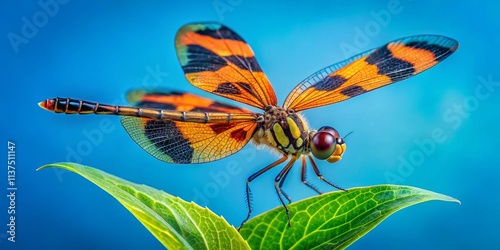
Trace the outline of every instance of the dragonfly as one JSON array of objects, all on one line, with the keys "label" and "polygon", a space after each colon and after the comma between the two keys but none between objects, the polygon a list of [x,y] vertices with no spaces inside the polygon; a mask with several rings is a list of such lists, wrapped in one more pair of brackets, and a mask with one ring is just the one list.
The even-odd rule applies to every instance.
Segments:
[{"label": "dragonfly", "polygon": [[170,163],[183,164],[205,163],[222,159],[238,152],[250,141],[257,145],[262,145],[281,155],[281,157],[248,177],[246,181],[246,200],[248,212],[240,227],[251,217],[252,211],[250,182],[276,166],[285,165],[274,179],[274,188],[287,215],[290,227],[290,213],[286,204],[291,204],[291,198],[282,188],[288,174],[298,160],[301,164],[301,182],[321,195],[321,191],[306,179],[306,170],[309,165],[319,179],[336,189],[347,191],[323,176],[314,159],[334,163],[341,160],[346,150],[346,143],[337,130],[329,125],[315,130],[309,127],[301,111],[337,103],[419,74],[437,64],[452,54],[458,47],[458,42],[454,39],[438,35],[418,35],[395,40],[375,49],[370,50],[319,70],[302,81],[289,93],[282,105],[278,105],[276,95],[271,84],[259,65],[251,48],[242,37],[225,25],[215,22],[188,24],[180,28],[176,35],[175,44],[178,60],[188,81],[196,87],[213,94],[259,109],[257,112],[186,92],[174,91],[136,90],[129,92],[127,96],[130,106],[111,105],[71,98],[50,98],[39,103],[40,108],[57,113],[119,115],[122,125],[133,140],[144,150],[159,160]]}]

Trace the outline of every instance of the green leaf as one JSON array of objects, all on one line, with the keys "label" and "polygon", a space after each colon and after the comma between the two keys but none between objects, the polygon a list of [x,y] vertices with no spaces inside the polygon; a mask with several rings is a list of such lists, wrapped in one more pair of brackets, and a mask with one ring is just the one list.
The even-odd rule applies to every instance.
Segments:
[{"label": "green leaf", "polygon": [[439,200],[453,202],[460,202],[451,197],[418,188],[392,185],[381,185],[372,187],[352,188],[348,192],[338,191],[316,196],[288,205],[291,215],[291,227],[287,227],[287,217],[283,208],[279,207],[258,216],[250,220],[241,228],[240,233],[253,249],[341,249],[345,248],[367,233],[391,214],[403,208],[419,203],[431,200]]},{"label": "green leaf", "polygon": [[113,196],[135,216],[164,246],[170,249],[251,249],[234,228],[227,223],[224,219],[218,216],[206,208],[203,208],[194,203],[189,203],[171,195],[144,185],[139,185],[122,179],[93,168],[71,163],[58,163],[44,166],[38,169],[55,167],[69,170],[78,174],[92,182]]},{"label": "green leaf", "polygon": [[179,198],[143,185],[138,185],[113,176],[99,170],[73,163],[59,163],[44,166],[39,169],[54,167],[66,169],[81,175],[106,191],[114,197],[123,205],[166,247],[172,249],[249,249],[249,244],[254,249],[339,249],[347,247],[372,229],[391,214],[405,207],[431,200],[438,200],[454,202],[460,202],[451,197],[413,187],[390,185],[383,185],[350,189],[349,192],[339,191],[309,198],[289,205],[292,227],[287,227],[287,218],[283,208],[279,207],[258,216],[247,222],[241,230],[241,235],[223,219],[206,208],[202,208],[195,204],[186,202]]}]

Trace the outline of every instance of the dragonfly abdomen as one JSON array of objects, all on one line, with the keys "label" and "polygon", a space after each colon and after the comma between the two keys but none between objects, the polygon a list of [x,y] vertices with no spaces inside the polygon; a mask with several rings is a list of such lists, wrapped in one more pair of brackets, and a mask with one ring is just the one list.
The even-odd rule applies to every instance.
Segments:
[{"label": "dragonfly abdomen", "polygon": [[51,98],[39,103],[39,106],[46,110],[56,112],[54,113],[77,114],[95,114],[112,115],[131,116],[155,119],[160,120],[168,120],[192,122],[204,123],[217,122],[225,122],[247,120],[255,120],[257,116],[256,114],[248,113],[235,114],[231,113],[215,112],[189,112],[169,110],[122,106],[102,104],[78,99],[66,98]]},{"label": "dragonfly abdomen", "polygon": [[39,106],[47,110],[52,111],[56,113],[75,114],[117,114],[118,110],[118,106],[104,105],[94,102],[68,98],[55,98],[51,99],[48,99],[39,103]]}]

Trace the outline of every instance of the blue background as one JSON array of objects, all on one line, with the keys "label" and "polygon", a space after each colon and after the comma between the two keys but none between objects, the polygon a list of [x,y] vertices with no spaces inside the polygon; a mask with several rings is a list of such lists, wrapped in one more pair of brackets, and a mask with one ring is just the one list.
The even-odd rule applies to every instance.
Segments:
[{"label": "blue background", "polygon": [[[125,179],[164,190],[189,201],[194,199],[226,218],[231,224],[238,225],[245,216],[244,182],[249,175],[276,159],[275,155],[249,145],[240,153],[217,162],[194,165],[173,165],[158,161],[139,148],[121,127],[118,117],[57,115],[39,109],[37,102],[54,97],[71,97],[116,104],[125,104],[124,95],[128,90],[143,87],[168,87],[203,94],[187,82],[177,61],[173,41],[177,29],[186,23],[211,20],[222,22],[238,32],[252,47],[262,67],[272,82],[281,103],[295,85],[314,71],[351,56],[343,48],[350,46],[359,52],[379,46],[391,40],[409,35],[430,33],[449,36],[461,42],[458,51],[441,64],[418,76],[341,103],[304,112],[312,128],[332,125],[343,134],[354,131],[347,139],[348,149],[341,162],[332,165],[322,162],[318,165],[325,176],[345,188],[388,183],[416,186],[458,198],[463,203],[429,202],[397,212],[353,245],[350,249],[484,249],[499,248],[498,233],[499,185],[498,123],[500,99],[499,82],[488,92],[480,79],[500,82],[498,67],[500,36],[498,32],[500,3],[493,1],[419,1],[401,0],[388,19],[380,20],[375,13],[387,13],[389,1],[302,1],[281,4],[264,1],[152,1],[141,3],[130,1],[110,2],[73,0],[58,6],[58,10],[43,23],[44,8],[35,1],[20,3],[8,0],[0,10],[2,104],[1,145],[12,139],[16,143],[17,163],[17,179],[16,244],[6,240],[7,200],[3,194],[0,200],[0,249],[161,249],[161,244],[125,209],[114,199],[91,183],[72,173],[52,169],[36,172],[41,165],[69,160],[98,168]],[[280,205],[272,184],[277,168],[253,182],[255,215]],[[296,166],[284,187],[296,201],[315,194],[300,183],[300,168]],[[28,20],[39,17],[37,32],[29,34],[24,43],[13,46],[8,37],[12,33],[23,36],[23,16]],[[236,164],[240,172],[229,176],[228,183],[217,184],[212,176],[223,173],[229,164]],[[444,133],[443,140],[430,142],[436,128]],[[6,188],[6,165],[0,172],[0,183]],[[101,133],[102,139],[90,141],[85,133]],[[310,179],[323,190],[332,190],[318,181],[310,173]],[[418,145],[424,142],[429,148],[425,151]],[[411,166],[402,167],[405,158]],[[360,31],[367,36],[360,40]]]}]

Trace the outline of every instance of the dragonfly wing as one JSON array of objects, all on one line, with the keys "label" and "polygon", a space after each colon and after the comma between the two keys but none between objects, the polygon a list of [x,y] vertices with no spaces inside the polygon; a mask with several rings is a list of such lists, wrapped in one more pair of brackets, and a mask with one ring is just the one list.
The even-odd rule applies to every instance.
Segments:
[{"label": "dragonfly wing", "polygon": [[216,123],[205,123],[187,122],[164,120],[158,120],[136,117],[122,117],[121,122],[123,126],[132,139],[143,149],[156,158],[165,162],[182,164],[210,162],[226,157],[235,153],[242,149],[248,142],[251,138],[258,124],[253,121],[247,121]]},{"label": "dragonfly wing", "polygon": [[178,31],[176,38],[176,47],[178,58],[187,79],[193,85],[208,92],[218,95],[262,109],[269,105],[276,105],[277,101],[276,96],[272,87],[256,60],[253,52],[249,45],[236,33],[227,27],[218,23],[212,22],[208,23],[189,24],[183,27]]},{"label": "dragonfly wing", "polygon": [[409,37],[393,41],[379,48],[366,52],[325,68],[308,77],[293,89],[286,99],[283,106],[298,111],[336,103],[413,76],[437,64],[453,53],[458,47],[458,42],[448,37],[433,35],[422,35]]},{"label": "dragonfly wing", "polygon": [[190,93],[170,90],[157,90],[151,91],[139,89],[140,90],[134,90],[127,93],[127,99],[130,104],[137,107],[146,108],[150,108],[181,111],[192,112],[214,112],[237,113],[254,113],[247,109],[234,106]]}]

